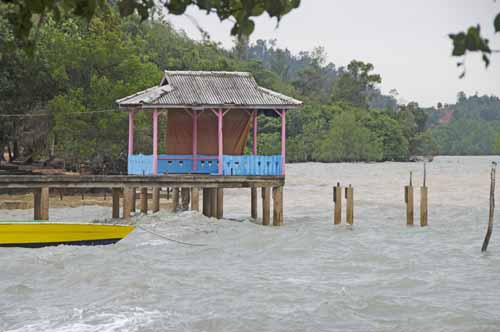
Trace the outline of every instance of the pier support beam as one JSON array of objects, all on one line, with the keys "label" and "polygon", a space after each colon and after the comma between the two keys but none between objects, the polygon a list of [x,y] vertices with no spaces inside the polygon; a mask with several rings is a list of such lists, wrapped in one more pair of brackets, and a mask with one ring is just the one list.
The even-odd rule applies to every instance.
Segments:
[{"label": "pier support beam", "polygon": [[203,215],[206,215],[204,216],[209,217],[210,211],[210,207],[209,190],[211,190],[207,188],[203,188],[202,191],[202,197],[203,203],[202,201],[203,207]]},{"label": "pier support beam", "polygon": [[49,220],[49,187],[43,187],[41,188],[35,189],[34,194],[34,220]]},{"label": "pier support beam", "polygon": [[210,198],[210,210],[209,217],[216,217],[217,215],[217,188],[210,188],[209,194]]},{"label": "pier support beam", "polygon": [[258,205],[257,192],[257,188],[253,187],[251,189],[251,218],[256,219],[258,218],[258,211],[257,213]]},{"label": "pier support beam", "polygon": [[131,212],[132,214],[132,209],[134,198],[134,194],[135,188],[124,187],[123,192],[123,218],[126,219],[130,218]]},{"label": "pier support beam", "polygon": [[199,188],[195,187],[194,187],[192,188],[191,189],[191,210],[195,211],[199,211]]},{"label": "pier support beam", "polygon": [[263,187],[262,190],[262,202],[263,200],[262,207],[262,224],[265,225],[269,225],[270,223],[270,187]]},{"label": "pier support beam", "polygon": [[159,212],[160,208],[160,187],[155,187],[153,188],[152,197],[152,212],[154,213]]},{"label": "pier support beam", "polygon": [[132,196],[131,207],[131,211],[134,212],[136,211],[136,201],[137,199],[136,188],[131,188],[132,190]]},{"label": "pier support beam", "polygon": [[172,199],[172,212],[176,212],[179,206],[179,188],[173,188]]},{"label": "pier support beam", "polygon": [[186,211],[189,209],[190,197],[190,188],[181,188],[181,209],[182,211]]},{"label": "pier support beam", "polygon": [[223,217],[223,201],[224,195],[223,188],[218,188],[216,189],[217,193],[217,210],[216,215],[217,219],[222,219]]},{"label": "pier support beam", "polygon": [[283,187],[281,186],[279,187],[273,187],[273,225],[275,226],[279,226],[283,225],[284,220],[283,219]]},{"label": "pier support beam", "polygon": [[148,212],[148,188],[141,188],[140,198],[141,204],[141,213],[147,214]]},{"label": "pier support beam", "polygon": [[120,200],[121,188],[112,188],[112,218],[119,218],[120,216]]}]

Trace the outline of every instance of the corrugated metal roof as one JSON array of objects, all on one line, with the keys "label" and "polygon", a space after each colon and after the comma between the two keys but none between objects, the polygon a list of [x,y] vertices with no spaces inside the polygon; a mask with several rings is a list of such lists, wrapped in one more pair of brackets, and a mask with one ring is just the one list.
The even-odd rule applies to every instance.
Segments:
[{"label": "corrugated metal roof", "polygon": [[303,102],[284,95],[258,86],[251,74],[246,72],[216,72],[194,71],[165,71],[165,75],[159,85],[116,101],[122,107],[129,106],[188,106],[200,107],[229,105],[254,107],[282,107],[291,108],[301,106]]}]

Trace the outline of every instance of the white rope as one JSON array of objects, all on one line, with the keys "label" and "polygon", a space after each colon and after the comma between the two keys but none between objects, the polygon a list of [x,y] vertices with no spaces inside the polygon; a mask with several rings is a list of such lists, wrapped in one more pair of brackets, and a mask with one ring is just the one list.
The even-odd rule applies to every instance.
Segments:
[{"label": "white rope", "polygon": [[161,238],[166,240],[174,242],[179,244],[193,246],[197,246],[201,247],[202,246],[207,246],[207,244],[195,244],[181,241],[170,238],[163,235],[150,230],[139,225],[134,225],[138,228],[144,231]]}]

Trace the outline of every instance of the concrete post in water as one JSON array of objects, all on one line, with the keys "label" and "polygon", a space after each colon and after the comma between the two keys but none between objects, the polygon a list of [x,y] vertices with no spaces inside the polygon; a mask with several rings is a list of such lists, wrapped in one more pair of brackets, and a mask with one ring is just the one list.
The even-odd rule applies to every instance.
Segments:
[{"label": "concrete post in water", "polygon": [[259,188],[253,187],[251,189],[251,218],[256,219],[258,218],[258,214],[257,210],[258,208],[257,189]]},{"label": "concrete post in water", "polygon": [[152,206],[152,212],[154,213],[159,212],[160,208],[160,192],[161,188],[159,187],[155,187],[153,188],[152,201],[153,199]]},{"label": "concrete post in water", "polygon": [[335,205],[334,210],[334,224],[336,225],[341,224],[342,200],[342,189],[339,182],[338,182],[336,186],[333,189],[333,196]]},{"label": "concrete post in water", "polygon": [[140,196],[141,208],[140,207],[141,213],[147,214],[148,210],[148,188],[141,188]]},{"label": "concrete post in water", "polygon": [[428,189],[426,185],[426,163],[424,163],[424,168],[423,185],[421,188],[420,192],[421,196],[420,205],[420,223],[421,227],[427,226],[428,224]]},{"label": "concrete post in water", "polygon": [[191,189],[191,210],[195,211],[199,211],[199,188],[195,187],[194,187],[192,188]]},{"label": "concrete post in water", "polygon": [[279,187],[273,187],[273,225],[275,226],[279,226],[283,225],[283,187],[281,186]]},{"label": "concrete post in water", "polygon": [[119,218],[120,216],[120,200],[121,188],[112,188],[112,218]]},{"label": "concrete post in water", "polygon": [[262,207],[262,221],[263,225],[269,225],[270,223],[270,187],[263,187],[262,190],[262,202],[263,200]]},{"label": "concrete post in water", "polygon": [[346,223],[350,225],[354,224],[353,223],[353,209],[354,205],[353,198],[353,189],[351,185],[348,186],[350,187],[345,188],[346,208]]},{"label": "concrete post in water", "polygon": [[181,188],[181,209],[182,211],[186,211],[189,209],[190,197],[190,188]]},{"label": "concrete post in water", "polygon": [[405,186],[405,197],[406,209],[407,225],[413,225],[414,223],[414,194],[412,182],[412,172],[410,172],[410,181],[408,186]]},{"label": "concrete post in water", "polygon": [[493,228],[494,215],[495,201],[495,195],[494,197],[495,192],[496,172],[496,167],[497,165],[494,161],[492,164],[490,185],[489,208],[489,218],[487,231],[482,247],[482,252],[486,251],[487,249],[492,232]]},{"label": "concrete post in water", "polygon": [[217,219],[222,219],[223,217],[223,201],[224,195],[223,188],[218,188],[216,189],[217,193],[217,211],[216,215]]}]

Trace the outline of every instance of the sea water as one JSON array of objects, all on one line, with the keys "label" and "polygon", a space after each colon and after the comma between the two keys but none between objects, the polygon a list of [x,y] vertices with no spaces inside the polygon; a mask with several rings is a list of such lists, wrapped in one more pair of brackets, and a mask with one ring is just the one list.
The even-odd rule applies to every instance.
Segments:
[{"label": "sea water", "polygon": [[[429,227],[418,227],[419,188],[422,183],[423,163],[305,163],[288,165],[284,196],[285,225],[281,227],[263,226],[250,220],[250,193],[248,189],[225,190],[225,220],[210,219],[194,212],[174,214],[163,212],[154,215],[133,217],[131,222],[141,226],[116,245],[89,247],[60,246],[38,249],[0,248],[0,331],[32,332],[151,331],[500,331],[500,222],[496,223],[487,253],[480,252],[487,226],[491,161],[500,161],[498,157],[439,157],[427,165],[427,184],[429,188]],[[337,183],[354,186],[354,226],[333,226],[332,186]],[[76,221],[104,220],[111,215],[110,207],[79,207],[50,209],[51,220]],[[415,189],[415,227],[406,227],[403,185],[407,184],[411,170]],[[0,210],[0,219],[31,218],[32,210]],[[151,232],[170,238],[202,246],[185,245],[170,241]]]}]

